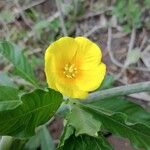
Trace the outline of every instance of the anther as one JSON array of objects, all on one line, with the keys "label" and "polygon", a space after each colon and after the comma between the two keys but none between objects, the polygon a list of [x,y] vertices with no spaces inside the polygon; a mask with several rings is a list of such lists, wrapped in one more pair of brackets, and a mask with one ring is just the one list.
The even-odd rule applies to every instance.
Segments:
[{"label": "anther", "polygon": [[77,70],[76,66],[74,69],[75,70]]},{"label": "anther", "polygon": [[76,77],[77,71],[77,67],[76,69],[75,64],[66,64],[64,68],[64,69],[63,73],[66,77],[71,79]]},{"label": "anther", "polygon": [[75,77],[75,74],[73,72],[72,77]]}]

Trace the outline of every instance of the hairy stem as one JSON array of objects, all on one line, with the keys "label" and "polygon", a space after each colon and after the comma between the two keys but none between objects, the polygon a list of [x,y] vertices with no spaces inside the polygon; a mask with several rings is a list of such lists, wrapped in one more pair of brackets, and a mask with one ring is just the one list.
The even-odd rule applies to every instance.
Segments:
[{"label": "hairy stem", "polygon": [[110,89],[102,90],[97,92],[91,93],[85,102],[86,103],[94,101],[96,101],[106,98],[116,96],[120,96],[127,95],[135,93],[137,93],[145,91],[150,91],[150,81],[146,82],[137,83],[129,85],[128,85],[116,87]]}]

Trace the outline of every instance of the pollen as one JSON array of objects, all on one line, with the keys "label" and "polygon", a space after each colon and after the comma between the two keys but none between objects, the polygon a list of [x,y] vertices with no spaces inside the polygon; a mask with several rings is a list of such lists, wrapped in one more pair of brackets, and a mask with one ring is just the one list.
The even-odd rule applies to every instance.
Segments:
[{"label": "pollen", "polygon": [[71,64],[69,63],[65,65],[63,69],[63,73],[66,77],[71,79],[76,78],[77,73],[77,69],[75,65],[76,64]]}]

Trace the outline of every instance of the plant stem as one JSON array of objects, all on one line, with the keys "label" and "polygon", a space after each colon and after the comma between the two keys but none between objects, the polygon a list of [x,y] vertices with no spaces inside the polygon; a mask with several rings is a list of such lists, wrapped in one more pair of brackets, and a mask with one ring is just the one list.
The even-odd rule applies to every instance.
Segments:
[{"label": "plant stem", "polygon": [[94,101],[98,101],[105,98],[116,96],[120,96],[127,95],[140,92],[146,91],[150,91],[150,81],[146,82],[136,83],[134,84],[128,85],[116,87],[110,89],[102,90],[97,92],[91,93],[87,99],[88,100],[84,102],[86,103],[92,102]]}]

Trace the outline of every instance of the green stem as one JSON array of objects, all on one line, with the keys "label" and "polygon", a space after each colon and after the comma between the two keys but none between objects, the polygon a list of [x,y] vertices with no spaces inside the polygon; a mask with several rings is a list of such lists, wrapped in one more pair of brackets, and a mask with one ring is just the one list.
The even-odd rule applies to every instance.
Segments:
[{"label": "green stem", "polygon": [[96,101],[106,98],[116,96],[122,96],[131,94],[145,91],[150,91],[150,81],[146,82],[137,83],[129,85],[128,85],[116,87],[109,89],[103,90],[93,93],[91,93],[87,99],[88,100],[84,102],[86,103],[90,103],[88,102]]}]

